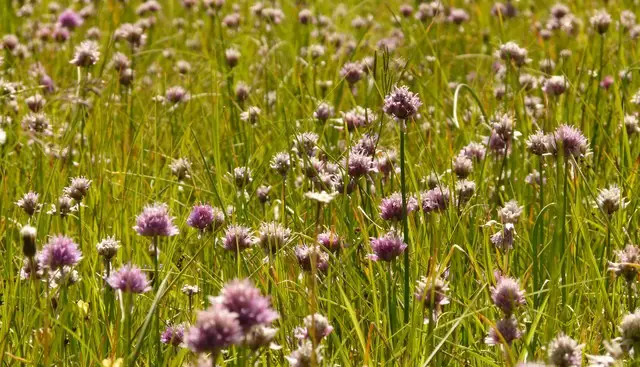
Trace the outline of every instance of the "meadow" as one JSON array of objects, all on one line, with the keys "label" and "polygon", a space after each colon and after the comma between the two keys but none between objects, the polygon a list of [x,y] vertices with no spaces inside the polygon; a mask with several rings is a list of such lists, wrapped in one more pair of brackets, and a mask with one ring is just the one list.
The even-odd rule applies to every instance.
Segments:
[{"label": "meadow", "polygon": [[559,366],[640,366],[640,310],[636,311],[640,262],[638,211],[640,135],[640,98],[638,1],[443,0],[406,2],[393,0],[297,1],[271,0],[1,0],[0,17],[0,366]]}]

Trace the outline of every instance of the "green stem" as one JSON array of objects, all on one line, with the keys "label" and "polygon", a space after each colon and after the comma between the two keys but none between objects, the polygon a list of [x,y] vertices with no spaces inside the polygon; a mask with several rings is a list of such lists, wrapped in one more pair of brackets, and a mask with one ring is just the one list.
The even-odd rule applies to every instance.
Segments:
[{"label": "green stem", "polygon": [[[404,243],[408,245],[409,240],[408,237],[409,232],[408,225],[407,210],[406,185],[405,162],[405,126],[402,125],[400,135],[400,149],[401,171],[401,182],[402,204],[403,237]],[[409,322],[409,298],[410,290],[409,292],[410,268],[410,259],[409,255],[410,251],[410,247],[408,247],[404,253],[404,322],[405,324]]]}]

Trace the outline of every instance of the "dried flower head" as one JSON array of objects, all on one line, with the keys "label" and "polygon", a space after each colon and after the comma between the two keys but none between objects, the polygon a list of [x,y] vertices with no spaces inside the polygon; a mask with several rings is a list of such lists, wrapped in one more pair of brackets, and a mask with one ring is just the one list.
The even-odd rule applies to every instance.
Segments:
[{"label": "dried flower head", "polygon": [[65,187],[64,190],[65,195],[69,196],[77,202],[82,201],[87,194],[90,187],[92,181],[82,176],[77,177],[71,178],[71,182],[69,186]]},{"label": "dried flower head", "polygon": [[622,276],[626,281],[630,283],[636,280],[640,267],[640,248],[633,245],[627,245],[624,249],[616,252],[618,263],[609,262],[609,270],[614,271],[617,276]]},{"label": "dried flower head", "polygon": [[516,224],[521,216],[524,207],[518,205],[518,202],[515,200],[510,200],[498,211],[498,215],[502,223],[505,224],[509,223]]},{"label": "dried flower head", "polygon": [[283,226],[277,222],[268,222],[260,224],[259,235],[259,240],[262,247],[267,251],[275,253],[283,247],[289,242],[291,235],[291,230]]},{"label": "dried flower head", "polygon": [[441,311],[442,306],[451,303],[446,293],[449,289],[447,283],[442,279],[438,277],[423,277],[417,282],[415,296],[417,300],[421,302],[430,313],[430,318],[436,321]]},{"label": "dried flower head", "polygon": [[173,160],[169,167],[172,173],[178,181],[183,181],[186,177],[188,179],[191,168],[191,163],[188,159],[184,158],[179,158]]},{"label": "dried flower head", "polygon": [[607,215],[611,215],[620,209],[621,206],[624,207],[624,201],[622,200],[622,196],[620,188],[616,185],[612,185],[607,188],[604,188],[600,190],[596,199],[597,206]]},{"label": "dried flower head", "polygon": [[295,332],[297,339],[308,339],[313,340],[317,345],[327,336],[333,331],[333,328],[326,317],[318,313],[317,313],[304,317],[303,324],[305,326],[296,328]]}]

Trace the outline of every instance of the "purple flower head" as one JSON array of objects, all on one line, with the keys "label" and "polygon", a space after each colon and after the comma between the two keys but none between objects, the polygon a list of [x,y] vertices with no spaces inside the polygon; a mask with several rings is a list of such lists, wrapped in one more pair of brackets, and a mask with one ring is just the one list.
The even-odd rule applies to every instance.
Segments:
[{"label": "purple flower head", "polygon": [[557,154],[558,149],[558,145],[563,149],[564,155],[567,159],[571,156],[578,158],[583,156],[587,152],[588,142],[580,130],[570,125],[562,124],[564,125],[559,126],[554,133],[550,149],[552,153]]},{"label": "purple flower head", "polygon": [[308,156],[314,156],[317,149],[317,144],[319,137],[316,133],[310,132],[303,132],[305,133],[300,133],[295,136],[293,142],[294,148],[300,157],[304,154]]},{"label": "purple flower head", "polygon": [[[381,212],[381,216],[384,220],[397,222],[402,220],[403,215],[402,206],[402,197],[401,193],[396,192],[385,198],[383,198],[379,207]],[[415,197],[411,196],[407,198],[407,214],[408,214],[414,211],[418,208],[418,203]]]},{"label": "purple flower head", "polygon": [[250,349],[255,350],[270,345],[276,334],[279,329],[263,326],[259,326],[253,328],[245,337],[245,343]]},{"label": "purple flower head", "polygon": [[505,344],[510,345],[515,340],[519,339],[522,335],[522,331],[518,328],[518,324],[515,318],[509,317],[498,321],[490,330],[487,337],[485,339],[486,344],[491,345],[500,345]]},{"label": "purple flower head", "polygon": [[168,212],[168,206],[163,203],[156,203],[151,205],[147,205],[136,219],[136,224],[133,228],[139,235],[151,237],[160,236],[173,236],[178,234],[179,232],[178,228],[173,223],[173,217],[170,216]]},{"label": "purple flower head", "polygon": [[468,157],[464,155],[459,155],[454,158],[452,165],[453,171],[460,180],[469,176],[473,169],[473,161]]},{"label": "purple flower head", "polygon": [[317,235],[317,239],[318,243],[328,250],[334,252],[338,251],[343,248],[347,246],[342,238],[337,234],[331,231],[326,231]]},{"label": "purple flower head", "polygon": [[507,317],[511,316],[516,308],[526,303],[524,292],[520,287],[519,282],[515,279],[507,277],[499,277],[496,287],[491,287],[491,298],[494,305],[500,309],[504,314]]},{"label": "purple flower head", "polygon": [[396,86],[390,94],[386,96],[384,103],[383,110],[385,113],[400,120],[407,120],[413,117],[417,112],[422,103],[418,96],[412,92],[405,86],[398,87]]},{"label": "purple flower head", "polygon": [[329,254],[325,252],[318,246],[314,246],[300,245],[295,248],[294,252],[300,266],[304,271],[311,271],[314,263],[317,269],[322,272],[326,272],[328,270],[329,262]]},{"label": "purple flower head", "polygon": [[582,358],[582,351],[583,345],[579,345],[575,340],[561,333],[556,338],[552,340],[548,347],[548,356],[549,362],[558,367],[574,367],[581,366]]},{"label": "purple flower head", "polygon": [[176,325],[174,326],[167,326],[161,335],[160,338],[161,343],[172,346],[176,347],[180,346],[183,342],[185,329],[184,325]]},{"label": "purple flower head", "polygon": [[422,194],[422,208],[425,213],[436,212],[442,212],[446,210],[449,204],[450,200],[450,193],[448,188],[441,186],[436,186],[436,187]]},{"label": "purple flower head", "polygon": [[517,200],[511,200],[505,203],[504,207],[499,210],[498,213],[502,223],[505,224],[511,223],[513,224],[517,223],[523,211],[523,207],[518,205]]},{"label": "purple flower head", "polygon": [[545,93],[550,96],[558,96],[562,94],[566,91],[568,84],[566,77],[562,76],[553,76],[545,80],[542,88]]},{"label": "purple flower head", "polygon": [[405,251],[408,246],[397,233],[392,231],[379,238],[371,238],[370,243],[373,253],[368,256],[370,260],[377,261],[379,260],[388,262],[393,260]]},{"label": "purple flower head", "polygon": [[218,230],[224,223],[224,213],[218,208],[211,207],[210,205],[204,204],[199,205],[195,205],[192,210],[187,220],[187,225],[203,232],[206,231]]},{"label": "purple flower head", "polygon": [[47,268],[53,270],[66,266],[75,266],[82,258],[82,254],[77,245],[72,239],[63,235],[56,235],[58,236],[51,237],[49,241],[42,249],[38,256],[38,263],[41,268]]},{"label": "purple flower head", "polygon": [[498,52],[498,56],[503,60],[508,61],[512,61],[519,67],[524,65],[528,62],[527,55],[527,50],[521,47],[514,42],[508,42],[502,45],[501,45]]},{"label": "purple flower head", "polygon": [[84,20],[80,15],[71,9],[65,9],[58,17],[57,23],[61,26],[68,29],[73,30],[78,27],[82,25]]},{"label": "purple flower head", "polygon": [[483,160],[486,153],[486,149],[484,145],[480,143],[475,142],[471,142],[463,148],[460,152],[460,154],[468,157],[474,160],[479,161]]},{"label": "purple flower head", "polygon": [[322,122],[326,121],[334,115],[334,108],[329,104],[325,102],[321,102],[318,106],[313,114],[313,117]]},{"label": "purple flower head", "polygon": [[250,280],[246,279],[243,280],[235,279],[226,284],[222,289],[218,297],[211,297],[210,299],[213,304],[217,303],[223,306],[228,310],[238,315],[238,322],[245,332],[256,326],[268,326],[279,317],[278,313],[271,308],[271,303],[269,297],[262,295],[259,289],[256,288]]},{"label": "purple flower head", "polygon": [[236,225],[230,225],[227,229],[225,233],[225,237],[223,239],[223,246],[226,250],[234,252],[240,252],[252,247],[256,243],[257,239],[253,236],[252,229],[244,226]]},{"label": "purple flower head", "polygon": [[214,304],[206,310],[198,312],[195,324],[186,331],[184,336],[185,342],[189,349],[196,353],[212,353],[217,354],[222,350],[241,343],[243,339],[243,331],[238,320],[238,314],[230,311],[220,304]]},{"label": "purple flower head", "polygon": [[177,104],[183,102],[187,102],[190,98],[190,94],[183,88],[179,86],[174,86],[167,89],[165,97],[167,101],[173,104]]},{"label": "purple flower head", "polygon": [[357,151],[362,153],[374,157],[379,139],[378,134],[364,134],[353,148],[353,151]]},{"label": "purple flower head", "polygon": [[322,339],[329,335],[334,329],[330,324],[328,319],[324,316],[318,313],[315,314],[306,316],[303,321],[304,325],[305,326],[296,328],[295,332],[295,336],[299,339],[309,339],[315,341],[316,345],[320,343]]},{"label": "purple flower head", "polygon": [[281,175],[285,178],[291,166],[291,162],[289,153],[285,152],[280,152],[275,154],[272,158],[270,162],[270,167],[275,171]]},{"label": "purple flower head", "polygon": [[114,273],[107,279],[108,284],[115,290],[119,290],[125,293],[129,292],[138,294],[145,293],[151,289],[150,284],[145,274],[137,266],[129,264],[124,265]]}]

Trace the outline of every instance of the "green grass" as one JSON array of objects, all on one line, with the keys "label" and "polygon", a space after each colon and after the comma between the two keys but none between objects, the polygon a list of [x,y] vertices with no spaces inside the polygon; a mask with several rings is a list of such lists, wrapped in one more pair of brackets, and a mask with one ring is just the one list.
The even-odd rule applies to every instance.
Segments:
[{"label": "green grass", "polygon": [[[239,347],[230,348],[218,362],[227,365],[287,365],[285,357],[297,348],[293,330],[313,311],[327,316],[335,329],[323,342],[324,365],[357,366],[499,366],[546,359],[545,346],[561,331],[572,337],[590,354],[604,354],[603,341],[618,337],[621,317],[633,311],[626,283],[606,269],[618,250],[638,242],[638,136],[626,134],[623,117],[638,110],[629,100],[639,87],[637,42],[615,25],[622,10],[638,11],[632,1],[613,1],[605,7],[615,20],[603,38],[589,30],[589,17],[604,4],[566,1],[583,26],[573,37],[558,29],[547,42],[532,30],[534,21],[546,22],[552,2],[523,0],[515,3],[521,13],[513,20],[491,16],[492,1],[450,2],[468,11],[470,21],[460,26],[401,17],[397,1],[279,2],[285,17],[281,24],[256,23],[249,0],[236,2],[243,21],[236,32],[221,25],[222,18],[233,11],[230,0],[216,17],[186,10],[178,0],[164,0],[144,46],[135,52],[111,36],[121,23],[138,21],[135,10],[140,0],[96,2],[94,14],[63,43],[34,44],[30,56],[24,60],[3,49],[2,82],[20,82],[15,92],[0,94],[0,116],[14,122],[1,125],[8,138],[0,148],[0,366],[51,365],[96,366],[106,359],[126,358],[127,338],[120,298],[103,284],[104,263],[96,251],[96,243],[111,234],[122,242],[112,267],[132,262],[152,275],[155,263],[147,251],[151,242],[132,229],[145,204],[166,202],[181,234],[160,241],[159,273],[154,275],[160,290],[134,297],[129,360],[138,365],[181,366],[197,358],[187,349],[162,346],[157,354],[153,312],[158,311],[161,332],[166,324],[193,323],[196,312],[232,278],[250,278],[280,313],[275,341],[281,348],[249,356]],[[476,183],[476,192],[467,204],[427,215],[418,210],[407,217],[408,258],[398,257],[393,264],[368,260],[370,238],[385,234],[392,226],[380,218],[380,200],[401,188],[400,170],[386,178],[379,174],[357,180],[351,193],[342,192],[331,203],[320,205],[303,195],[315,189],[303,173],[307,158],[297,158],[285,181],[269,167],[270,158],[278,151],[291,151],[296,133],[315,131],[319,136],[320,156],[343,167],[350,148],[366,133],[380,133],[378,148],[400,150],[400,125],[382,113],[383,100],[395,84],[406,85],[422,99],[421,115],[406,124],[405,145],[406,193],[416,195],[427,189],[424,178],[437,172],[441,184],[453,190],[457,180],[450,164],[461,148],[490,134],[488,120],[500,113],[512,113],[519,134],[506,158],[488,152],[485,160],[475,163],[469,179]],[[234,207],[225,224],[243,224],[257,230],[261,222],[280,221],[293,231],[291,241],[268,261],[259,246],[235,256],[219,245],[225,229],[200,236],[185,223],[192,206],[202,202],[221,208]],[[38,229],[38,250],[55,234],[65,233],[81,246],[83,258],[76,268],[82,280],[71,286],[47,290],[46,283],[22,280],[21,226],[29,223]],[[515,313],[524,335],[509,347],[488,346],[483,339],[501,315],[491,301],[490,287],[495,285],[494,270],[519,279],[528,303]],[[524,140],[540,128],[550,133],[563,122],[578,127],[589,140],[591,152],[583,159],[556,165],[556,159],[529,154]],[[351,246],[331,256],[327,274],[302,272],[293,253],[297,245],[314,242],[318,233],[331,228]],[[509,40],[527,49],[532,62],[521,68],[507,67],[508,97],[494,98],[493,52]],[[513,248],[505,253],[489,241],[499,226],[484,226],[512,198],[524,207]],[[449,301],[436,322],[423,323],[429,312],[413,295],[417,280],[446,274]],[[48,18],[48,0],[34,4],[32,17],[17,17],[18,2],[0,1],[2,34],[15,33],[24,45],[32,39],[27,23]],[[71,178],[83,175],[94,181],[79,210],[65,218],[47,213]],[[33,139],[20,125],[28,110],[24,100],[38,91],[47,99],[44,111],[55,135]],[[88,28],[100,28],[100,61],[91,68],[79,70],[68,63]],[[570,87],[558,98],[547,97],[539,88],[527,92],[516,79],[526,73],[536,76],[566,75]],[[594,205],[600,189],[617,184],[629,205],[608,217]],[[369,56],[375,59],[375,69],[356,84],[354,93],[340,75],[342,65]],[[369,127],[346,133],[340,114],[357,106],[369,107],[378,117]],[[131,89],[119,84],[117,72],[108,64],[117,50],[134,59],[135,80]],[[192,99],[174,108],[152,100],[175,84],[187,89]],[[54,94],[45,94],[28,70],[39,61],[58,87]],[[39,193],[43,209],[30,218],[14,203],[30,190]],[[239,196],[229,173],[241,166],[251,167],[254,182]],[[299,25],[297,15],[305,7],[331,18],[332,26]],[[193,162],[189,178],[178,183],[168,165],[182,156]],[[337,114],[323,125],[311,116],[321,100],[332,104]],[[547,115],[536,119],[525,111],[525,96],[539,96]],[[405,35],[397,49],[386,53],[375,44],[399,29]],[[225,63],[224,49],[233,46],[242,53],[238,66],[231,70]],[[300,50],[316,42],[326,47],[325,55],[314,61]],[[181,289],[184,284],[197,284],[202,292],[193,298],[193,311]],[[234,89],[241,80],[252,88],[248,101],[238,102]],[[262,111],[255,126],[239,118],[250,105]],[[544,174],[545,186],[526,184],[525,179],[534,169]],[[354,18],[371,14],[374,23],[357,30],[350,25]],[[261,205],[255,192],[260,185],[271,185],[270,200]],[[539,60],[551,58],[557,63],[552,75],[539,71]],[[185,76],[173,70],[177,60],[188,60],[193,70]],[[597,86],[606,74],[616,80],[608,91]],[[71,103],[78,95],[90,101],[90,108]],[[624,83],[618,75],[625,68],[633,80]],[[326,79],[333,82],[324,92],[316,83]],[[330,44],[341,33],[343,48]],[[573,52],[566,60],[559,56],[564,48]],[[324,43],[314,31],[327,32]],[[185,20],[182,30],[174,22],[179,18]],[[270,104],[269,91],[277,92]]]}]

